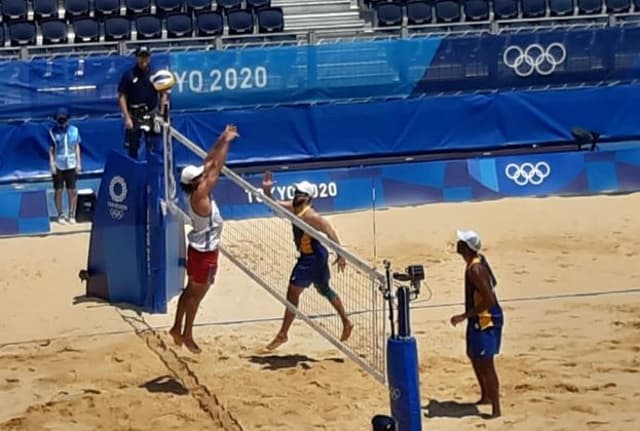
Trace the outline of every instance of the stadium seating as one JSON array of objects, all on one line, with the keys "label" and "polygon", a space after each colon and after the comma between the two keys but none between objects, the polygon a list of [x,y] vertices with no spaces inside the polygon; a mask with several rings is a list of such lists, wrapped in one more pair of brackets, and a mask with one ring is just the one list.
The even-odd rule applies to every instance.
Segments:
[{"label": "stadium seating", "polygon": [[61,20],[54,19],[42,22],[41,26],[41,30],[43,39],[43,44],[47,45],[51,44],[62,43],[67,43],[68,39],[68,27],[66,22]]},{"label": "stadium seating", "polygon": [[[0,46],[51,45],[65,42],[70,35],[73,43],[158,39],[165,35],[171,42],[182,38],[229,36],[255,34],[275,41],[282,37],[276,33],[286,32],[287,6],[272,7],[272,0],[1,0]],[[398,31],[399,26],[409,26],[412,32],[419,26],[444,27],[455,25],[487,25],[487,20],[495,20],[498,24],[511,25],[522,19],[553,20],[569,18],[602,19],[608,14],[632,14],[636,20],[640,17],[640,0],[361,0],[361,6],[371,14],[363,16],[373,28],[393,27],[383,31]],[[74,31],[64,36],[57,34],[64,28]],[[304,26],[291,24],[292,28],[307,31]]]}]

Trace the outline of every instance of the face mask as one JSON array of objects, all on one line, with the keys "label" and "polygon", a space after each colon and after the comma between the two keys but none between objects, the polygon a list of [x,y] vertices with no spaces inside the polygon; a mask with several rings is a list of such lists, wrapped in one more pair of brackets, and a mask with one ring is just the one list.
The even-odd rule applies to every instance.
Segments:
[{"label": "face mask", "polygon": [[65,126],[67,122],[67,119],[65,118],[59,118],[58,117],[57,122],[60,126]]}]

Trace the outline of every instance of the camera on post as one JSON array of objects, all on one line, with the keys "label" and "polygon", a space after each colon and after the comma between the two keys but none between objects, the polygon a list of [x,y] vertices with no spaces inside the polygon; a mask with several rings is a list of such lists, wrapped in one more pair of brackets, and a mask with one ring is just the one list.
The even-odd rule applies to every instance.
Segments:
[{"label": "camera on post", "polygon": [[426,275],[423,265],[411,265],[406,268],[404,273],[398,272],[393,272],[393,279],[402,282],[410,282],[412,288],[411,292],[416,298],[420,292],[420,283],[425,280]]}]

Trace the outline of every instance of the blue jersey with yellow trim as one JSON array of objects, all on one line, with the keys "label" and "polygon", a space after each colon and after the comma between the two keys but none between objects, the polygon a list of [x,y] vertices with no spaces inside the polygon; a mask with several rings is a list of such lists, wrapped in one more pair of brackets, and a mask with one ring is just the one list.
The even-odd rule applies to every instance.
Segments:
[{"label": "blue jersey with yellow trim", "polygon": [[[327,254],[326,248],[318,241],[303,230],[295,225],[293,225],[293,229],[294,241],[297,249],[302,255]],[[295,213],[301,218],[312,206],[307,206]]]},{"label": "blue jersey with yellow trim", "polygon": [[[470,262],[467,267],[465,273],[465,311],[467,312],[475,307],[475,305],[480,299],[480,295],[470,278],[469,273],[470,268],[474,265],[479,264],[483,265],[487,270],[490,276],[491,287],[495,295],[495,288],[497,281],[485,257],[480,255]],[[481,330],[493,327],[502,327],[503,323],[503,312],[496,295],[496,303],[488,309],[483,310],[476,316],[470,317],[469,324],[478,324]]]}]

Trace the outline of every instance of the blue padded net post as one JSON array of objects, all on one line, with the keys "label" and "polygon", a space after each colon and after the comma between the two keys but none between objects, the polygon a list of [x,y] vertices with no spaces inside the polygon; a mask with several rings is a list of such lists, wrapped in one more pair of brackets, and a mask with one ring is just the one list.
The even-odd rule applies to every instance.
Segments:
[{"label": "blue padded net post", "polygon": [[403,286],[397,289],[398,311],[398,327],[397,336],[390,336],[387,343],[387,369],[391,414],[397,425],[397,431],[422,431],[422,420],[417,343],[415,338],[410,334],[410,315],[409,310],[411,289]]}]

